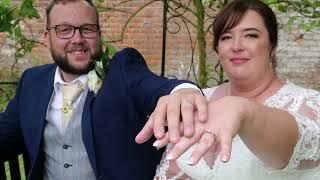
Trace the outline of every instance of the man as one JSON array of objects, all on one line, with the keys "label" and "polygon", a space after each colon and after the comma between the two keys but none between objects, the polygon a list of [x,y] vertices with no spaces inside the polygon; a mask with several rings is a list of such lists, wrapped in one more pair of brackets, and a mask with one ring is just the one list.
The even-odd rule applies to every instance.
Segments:
[{"label": "man", "polygon": [[[15,156],[26,148],[31,161],[31,171],[27,179],[69,179],[86,180],[97,179],[120,180],[135,179],[140,180],[153,178],[156,166],[159,162],[161,153],[152,147],[152,140],[142,145],[135,144],[134,139],[157,104],[159,97],[170,94],[173,89],[184,81],[170,80],[154,75],[147,67],[142,57],[136,50],[128,48],[121,51],[115,55],[99,92],[95,95],[88,87],[88,72],[93,69],[92,60],[101,55],[100,31],[97,11],[90,0],[52,0],[47,9],[47,30],[45,34],[48,39],[51,52],[55,64],[41,66],[29,69],[24,72],[20,80],[15,98],[10,102],[5,112],[0,114],[0,162]],[[191,129],[188,133],[192,135],[192,125],[193,107],[205,115],[205,100],[198,91],[190,88],[176,90],[172,94],[163,98],[158,104],[161,108],[160,112],[169,114],[160,118],[174,119],[167,124],[172,132],[173,141],[177,141],[179,119],[181,110],[185,125]],[[71,94],[72,98],[65,98]]]}]

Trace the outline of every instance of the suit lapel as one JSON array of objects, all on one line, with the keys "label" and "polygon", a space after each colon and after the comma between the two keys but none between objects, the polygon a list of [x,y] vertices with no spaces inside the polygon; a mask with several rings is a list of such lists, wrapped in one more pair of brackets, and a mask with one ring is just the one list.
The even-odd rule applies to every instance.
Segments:
[{"label": "suit lapel", "polygon": [[88,156],[94,172],[96,176],[97,177],[98,177],[96,165],[96,162],[94,150],[94,141],[92,129],[91,110],[91,105],[94,98],[94,93],[91,91],[89,91],[84,105],[82,117],[82,137]]},{"label": "suit lapel", "polygon": [[[29,105],[32,109],[30,116],[29,123],[26,123],[25,126],[29,127],[29,136],[33,139],[31,142],[32,144],[28,147],[34,150],[32,150],[33,153],[34,151],[36,155],[39,155],[39,150],[41,149],[41,145],[46,116],[47,111],[50,100],[52,95],[53,89],[53,85],[55,70],[57,68],[51,68],[49,72],[44,76],[41,76],[43,77],[37,79],[36,85],[32,86],[32,95],[31,99],[34,99],[29,101]],[[33,100],[36,99],[38,100]]]}]

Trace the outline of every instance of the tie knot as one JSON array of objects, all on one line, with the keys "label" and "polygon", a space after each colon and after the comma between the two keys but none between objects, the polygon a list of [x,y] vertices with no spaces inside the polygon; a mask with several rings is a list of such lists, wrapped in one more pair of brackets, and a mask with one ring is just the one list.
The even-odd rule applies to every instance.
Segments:
[{"label": "tie knot", "polygon": [[74,100],[79,96],[84,89],[82,83],[80,82],[76,83],[78,84],[74,84],[62,85],[63,102],[68,104],[71,105]]}]

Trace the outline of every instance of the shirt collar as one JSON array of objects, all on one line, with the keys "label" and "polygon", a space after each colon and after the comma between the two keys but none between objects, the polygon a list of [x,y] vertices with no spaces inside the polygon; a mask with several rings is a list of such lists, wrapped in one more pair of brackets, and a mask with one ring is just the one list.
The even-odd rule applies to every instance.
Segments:
[{"label": "shirt collar", "polygon": [[86,90],[87,86],[88,88],[87,84],[88,80],[88,75],[86,74],[81,75],[72,81],[73,82],[68,83],[63,80],[62,76],[60,71],[62,70],[58,67],[57,67],[55,72],[54,81],[54,88],[57,89],[57,85],[58,86],[62,84],[70,84],[77,83],[79,81],[82,83]]}]

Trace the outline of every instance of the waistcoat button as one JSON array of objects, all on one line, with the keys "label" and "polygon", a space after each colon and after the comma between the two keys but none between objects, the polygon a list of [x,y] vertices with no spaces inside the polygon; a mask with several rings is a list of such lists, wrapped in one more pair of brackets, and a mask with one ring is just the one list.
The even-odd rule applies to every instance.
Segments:
[{"label": "waistcoat button", "polygon": [[64,168],[68,168],[68,167],[72,166],[72,165],[65,163],[64,166]]}]

